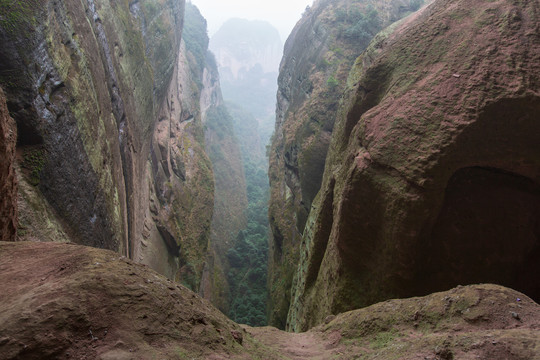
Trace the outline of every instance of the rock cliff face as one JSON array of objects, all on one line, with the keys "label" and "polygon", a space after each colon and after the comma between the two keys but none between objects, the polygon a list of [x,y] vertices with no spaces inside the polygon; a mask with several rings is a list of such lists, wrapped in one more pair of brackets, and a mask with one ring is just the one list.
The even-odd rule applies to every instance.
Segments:
[{"label": "rock cliff face", "polygon": [[[67,241],[114,250],[151,267],[170,278],[182,282],[193,290],[206,289],[203,293],[225,311],[228,295],[225,253],[238,232],[245,224],[246,194],[239,148],[232,133],[232,122],[223,107],[215,62],[207,57],[208,41],[205,20],[194,6],[188,5],[184,32],[184,1],[148,0],[122,2],[90,0],[77,4],[48,1],[24,1],[1,4],[0,35],[3,45],[0,62],[0,80],[7,90],[8,107],[19,127],[18,162],[9,169],[17,169],[21,181],[18,205],[20,212],[19,240]],[[213,278],[200,285],[204,269]]]},{"label": "rock cliff face", "polygon": [[0,241],[12,241],[16,235],[18,221],[17,214],[17,181],[15,173],[15,152],[17,132],[15,121],[9,115],[3,90],[0,87]]},{"label": "rock cliff face", "polygon": [[150,204],[146,211],[143,237],[136,259],[151,266],[170,277],[181,281],[192,289],[198,289],[210,232],[210,226],[213,210],[213,199],[214,183],[211,163],[205,151],[204,135],[200,107],[200,87],[197,83],[201,77],[200,68],[182,40],[178,61],[169,90],[156,124],[150,150],[150,156],[148,167],[151,171],[152,177],[148,191]]},{"label": "rock cliff face", "polygon": [[205,151],[204,131],[202,121],[201,98],[204,88],[202,81],[203,73],[196,48],[206,49],[208,39],[196,37],[198,32],[204,32],[206,25],[194,7],[187,5],[185,23],[190,25],[183,33],[183,38],[171,82],[167,94],[157,118],[151,145],[148,167],[152,174],[149,189],[150,206],[146,209],[145,226],[137,260],[150,265],[162,273],[183,283],[195,291],[199,288],[210,236],[210,225],[213,213],[214,191],[214,182],[211,163]]},{"label": "rock cliff face", "polygon": [[[437,0],[419,13],[378,35],[364,54],[358,58],[349,74],[345,94],[338,110],[322,184],[313,202],[299,246],[301,251],[288,318],[288,329],[301,330],[321,322],[325,316],[390,298],[425,294],[460,284],[490,281],[517,288],[538,300],[540,285],[534,274],[540,272],[540,165],[539,78],[540,46],[539,25],[540,8],[538,2]],[[278,244],[285,244],[286,233],[278,229]],[[299,148],[298,159],[304,153]]]},{"label": "rock cliff face", "polygon": [[312,8],[308,9],[287,40],[280,69],[275,132],[270,155],[270,166],[271,200],[269,213],[273,236],[270,259],[270,279],[271,295],[269,320],[271,324],[284,328],[289,306],[293,276],[299,259],[299,251],[302,235],[312,203],[321,186],[326,156],[336,117],[339,100],[346,86],[348,74],[356,58],[367,46],[370,40],[378,31],[416,9],[423,2],[402,0],[382,1],[344,1],[316,1]]},{"label": "rock cliff face", "polygon": [[167,276],[183,282],[194,289],[198,288],[208,246],[213,208],[214,183],[211,163],[205,151],[200,104],[203,71],[193,53],[181,41],[184,13],[184,1],[152,0],[121,2],[87,0],[80,4],[51,1],[24,1],[2,4],[1,36],[0,79],[6,90],[9,110],[17,122],[19,133],[17,166],[21,180],[19,202],[21,220],[19,238],[43,241],[70,241],[114,250],[150,266]]},{"label": "rock cliff face", "polygon": [[30,164],[31,182],[39,187],[39,191],[62,221],[63,226],[73,240],[85,244],[117,250],[132,256],[141,233],[148,201],[139,190],[147,187],[146,164],[154,122],[171,78],[178,51],[182,25],[183,1],[147,1],[124,3],[88,0],[79,4],[49,1],[22,1],[4,5],[6,14],[2,26],[2,81],[5,85],[10,110],[18,124],[20,150],[35,160]]},{"label": "rock cliff face", "polygon": [[[232,120],[224,106],[221,93],[219,76],[213,55],[208,52],[208,39],[206,25],[206,21],[195,6],[187,3],[186,8],[183,38],[185,42],[185,57],[178,62],[186,69],[179,91],[182,97],[183,118],[190,132],[182,131],[189,137],[184,140],[184,149],[188,152],[180,157],[186,165],[185,175],[188,175],[187,166],[191,169],[188,173],[198,173],[198,179],[189,174],[192,180],[180,186],[172,184],[171,190],[180,194],[171,209],[181,209],[176,211],[177,220],[180,224],[179,228],[186,236],[173,238],[179,239],[180,252],[181,280],[204,297],[208,299],[224,313],[228,312],[230,294],[227,276],[228,269],[227,250],[232,247],[237,234],[245,225],[245,212],[247,204],[244,176],[239,148],[232,126]],[[167,132],[170,127],[164,123],[165,134],[164,139],[169,138]],[[189,250],[189,257],[182,259],[182,254]],[[184,270],[189,271],[185,277]]]},{"label": "rock cliff face", "polygon": [[135,243],[142,233],[143,215],[148,202],[138,190],[147,187],[146,164],[152,132],[155,118],[172,74],[181,35],[183,3],[174,1],[147,1],[127,3],[88,0],[79,4],[49,1],[22,1],[4,5],[7,15],[2,24],[2,81],[6,87],[9,108],[18,124],[20,150],[37,160],[30,166],[31,180],[59,217],[73,240],[82,243],[116,250],[132,256]]}]

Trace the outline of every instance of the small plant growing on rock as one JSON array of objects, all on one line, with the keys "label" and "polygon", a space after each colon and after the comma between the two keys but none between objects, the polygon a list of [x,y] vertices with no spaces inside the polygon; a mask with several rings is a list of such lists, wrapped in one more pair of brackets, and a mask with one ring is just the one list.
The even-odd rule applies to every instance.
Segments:
[{"label": "small plant growing on rock", "polygon": [[34,1],[26,0],[20,0],[16,1],[10,0],[0,0],[0,26],[10,33],[14,33],[20,29],[21,25],[28,24],[34,21],[31,10],[34,5]]},{"label": "small plant growing on rock", "polygon": [[333,75],[329,77],[327,81],[327,86],[331,89],[332,89],[339,85],[339,83],[337,79],[336,79]]},{"label": "small plant growing on rock", "polygon": [[45,163],[45,151],[42,149],[30,149],[25,151],[24,158],[22,163],[22,167],[28,171],[28,176],[30,184],[34,186],[39,185],[41,177],[41,172]]}]

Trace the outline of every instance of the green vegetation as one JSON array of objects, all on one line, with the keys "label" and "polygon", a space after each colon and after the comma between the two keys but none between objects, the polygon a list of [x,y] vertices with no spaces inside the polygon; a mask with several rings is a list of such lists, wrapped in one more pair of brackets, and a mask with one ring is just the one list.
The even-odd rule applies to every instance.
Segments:
[{"label": "green vegetation", "polygon": [[382,24],[378,12],[370,5],[367,9],[363,11],[356,7],[353,7],[348,10],[340,8],[336,12],[336,19],[343,24],[341,27],[341,35],[345,38],[367,44],[377,32],[381,30]]},{"label": "green vegetation", "polygon": [[262,326],[266,325],[266,319],[265,310],[267,293],[266,290],[266,270],[268,246],[267,245],[267,234],[268,228],[255,220],[257,216],[250,218],[247,229],[240,232],[237,239],[235,246],[226,253],[231,267],[228,276],[229,283],[231,287],[231,301],[229,317],[235,321],[253,326]]},{"label": "green vegetation", "polygon": [[[207,127],[217,134],[218,137],[221,141],[225,136],[230,137],[234,136],[233,132],[229,124],[231,123],[232,119],[225,106],[220,106],[214,107],[214,106],[209,108],[207,113],[205,126]],[[220,152],[219,147],[216,143],[216,150]]]},{"label": "green vegetation", "polygon": [[0,26],[9,32],[13,33],[20,30],[21,25],[28,25],[34,22],[32,10],[34,6],[35,1],[29,0],[20,0],[16,1],[12,0],[0,0]]},{"label": "green vegetation", "polygon": [[375,350],[385,348],[399,336],[399,332],[395,329],[391,329],[390,331],[385,331],[377,333],[375,335],[371,343],[370,344],[371,348]]},{"label": "green vegetation", "polygon": [[327,82],[327,86],[332,89],[339,85],[339,83],[337,79],[332,75],[328,78]]},{"label": "green vegetation", "polygon": [[207,30],[206,21],[197,8],[189,2],[186,2],[184,26],[182,37],[185,42],[187,50],[193,54],[196,62],[199,66],[200,73],[202,74],[206,62],[205,62],[209,41],[206,29]]},{"label": "green vegetation", "polygon": [[199,280],[196,274],[196,270],[194,265],[188,262],[187,262],[183,271],[183,275],[181,280],[180,283],[188,288],[193,291],[197,290],[200,279]]},{"label": "green vegetation", "polygon": [[41,172],[45,163],[45,151],[41,149],[30,149],[25,151],[22,166],[25,169],[29,172],[29,183],[35,186],[39,185],[41,177]]},{"label": "green vegetation", "polygon": [[253,326],[263,326],[267,324],[266,314],[267,288],[266,290],[267,278],[268,237],[269,230],[268,217],[269,186],[267,172],[267,163],[264,154],[265,148],[263,143],[255,141],[258,137],[259,130],[257,120],[249,113],[238,106],[231,104],[226,104],[233,118],[234,129],[240,142],[247,189],[248,205],[246,217],[247,221],[247,227],[239,233],[233,248],[229,249],[227,256],[230,266],[228,276],[231,292],[229,317],[239,323],[243,323]]}]

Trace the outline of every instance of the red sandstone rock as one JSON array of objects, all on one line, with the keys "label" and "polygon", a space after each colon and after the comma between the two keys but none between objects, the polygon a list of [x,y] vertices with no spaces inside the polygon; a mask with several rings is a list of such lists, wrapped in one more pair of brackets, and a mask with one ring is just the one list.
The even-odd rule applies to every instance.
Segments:
[{"label": "red sandstone rock", "polygon": [[536,299],[540,299],[540,285],[537,275],[540,271],[540,82],[539,2],[438,0],[396,27],[378,35],[363,55],[358,58],[349,76],[350,88],[345,92],[333,133],[322,186],[312,207],[303,236],[300,261],[288,319],[290,329],[301,330],[322,322],[327,315],[365,306],[385,299],[424,295],[459,285],[490,282],[512,287]]}]

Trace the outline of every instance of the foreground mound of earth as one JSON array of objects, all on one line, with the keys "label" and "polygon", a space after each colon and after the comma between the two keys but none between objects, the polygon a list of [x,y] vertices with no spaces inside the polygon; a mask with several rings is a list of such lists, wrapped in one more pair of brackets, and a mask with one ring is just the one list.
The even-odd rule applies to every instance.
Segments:
[{"label": "foreground mound of earth", "polygon": [[113,252],[70,244],[40,243],[0,243],[0,359],[308,359],[540,359],[540,306],[524,295],[510,289],[494,285],[466,286],[424,297],[389,301],[328,318],[325,324],[302,334],[287,333],[270,327],[258,328],[237,325],[200,297],[181,285],[171,282],[145,266],[139,265]]}]

